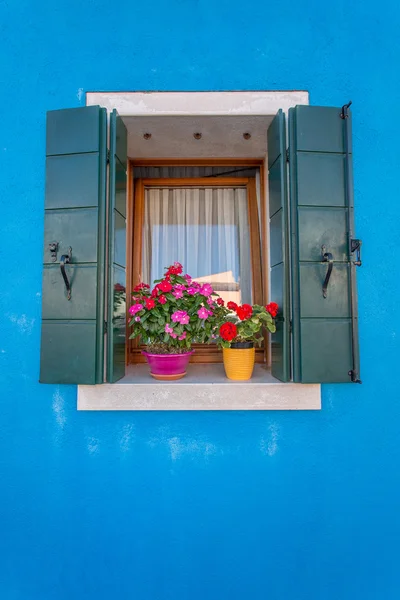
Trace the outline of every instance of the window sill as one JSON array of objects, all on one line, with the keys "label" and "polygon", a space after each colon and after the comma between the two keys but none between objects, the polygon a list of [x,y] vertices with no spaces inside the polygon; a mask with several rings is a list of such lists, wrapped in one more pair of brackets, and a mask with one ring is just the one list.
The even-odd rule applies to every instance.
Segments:
[{"label": "window sill", "polygon": [[114,384],[106,384],[90,386],[78,385],[78,410],[128,410],[143,411],[168,410],[319,410],[321,406],[320,384],[299,384],[283,383],[272,377],[271,373],[262,364],[255,364],[252,380],[237,383],[226,378],[222,364],[191,364],[187,375],[182,379],[175,382],[164,382],[153,379],[149,374],[147,364],[130,365],[124,378]]}]

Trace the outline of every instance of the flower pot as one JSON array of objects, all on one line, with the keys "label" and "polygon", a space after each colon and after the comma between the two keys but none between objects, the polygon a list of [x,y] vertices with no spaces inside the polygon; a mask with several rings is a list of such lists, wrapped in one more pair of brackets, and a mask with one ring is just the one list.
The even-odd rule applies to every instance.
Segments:
[{"label": "flower pot", "polygon": [[249,342],[243,342],[239,343],[233,343],[230,348],[223,348],[223,360],[226,376],[232,380],[242,381],[250,379],[252,375],[255,361],[255,349],[253,343]]},{"label": "flower pot", "polygon": [[155,379],[162,380],[177,380],[185,376],[188,363],[191,355],[194,351],[193,350],[185,353],[175,354],[154,354],[143,351],[141,352],[146,358],[150,368],[150,373]]}]

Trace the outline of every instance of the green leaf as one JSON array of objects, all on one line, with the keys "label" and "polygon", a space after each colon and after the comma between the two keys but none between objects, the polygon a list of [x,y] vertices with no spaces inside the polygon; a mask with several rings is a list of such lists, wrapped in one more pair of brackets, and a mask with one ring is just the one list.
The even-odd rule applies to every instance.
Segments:
[{"label": "green leaf", "polygon": [[186,285],[187,282],[186,282],[185,278],[179,275],[175,276],[175,279],[177,283],[181,284]]},{"label": "green leaf", "polygon": [[146,322],[146,320],[150,318],[151,314],[151,312],[149,311],[142,316],[144,317],[141,317],[141,323],[144,324],[142,323]]}]

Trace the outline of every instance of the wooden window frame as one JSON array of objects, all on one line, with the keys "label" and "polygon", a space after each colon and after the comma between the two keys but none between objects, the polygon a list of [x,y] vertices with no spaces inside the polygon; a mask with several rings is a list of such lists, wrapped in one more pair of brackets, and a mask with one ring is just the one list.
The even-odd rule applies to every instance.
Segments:
[{"label": "wooden window frame", "polygon": [[[264,159],[221,159],[217,160],[201,159],[176,160],[164,159],[134,160],[128,159],[127,212],[127,311],[130,304],[130,290],[141,281],[143,228],[144,216],[145,189],[160,187],[206,187],[210,188],[221,187],[242,187],[247,189],[252,274],[253,302],[260,304],[268,302],[268,290],[267,271],[264,267],[266,256],[266,208],[264,166]],[[260,176],[261,200],[260,204],[261,212],[259,219],[255,177],[226,177],[222,175],[191,178],[146,178],[134,179],[134,166],[176,166],[215,166],[253,168],[259,168]],[[222,354],[220,350],[199,345],[195,345],[196,351],[190,361],[196,363],[222,363]],[[145,358],[141,354],[141,350],[137,341],[129,339],[130,329],[127,325],[126,364],[145,362]],[[256,363],[269,362],[268,344],[263,348],[256,348]],[[127,323],[129,316],[127,312]]]}]

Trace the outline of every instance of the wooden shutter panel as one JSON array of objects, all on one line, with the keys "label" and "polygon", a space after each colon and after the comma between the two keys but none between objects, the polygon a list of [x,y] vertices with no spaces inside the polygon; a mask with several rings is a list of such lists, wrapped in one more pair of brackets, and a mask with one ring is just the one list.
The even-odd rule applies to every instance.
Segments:
[{"label": "wooden shutter panel", "polygon": [[284,382],[290,380],[290,316],[289,293],[289,251],[287,191],[286,144],[286,135],[285,116],[282,110],[278,111],[268,130],[269,211],[270,229],[270,279],[271,301],[278,303],[280,308],[277,320],[277,331],[271,338],[272,360],[271,368],[273,376]]},{"label": "wooden shutter panel", "polygon": [[[291,226],[291,267],[293,338],[293,380],[297,382],[348,382],[357,380],[359,371],[358,358],[357,308],[355,284],[355,258],[351,250],[353,212],[350,117],[341,118],[341,108],[298,106],[289,110],[289,155]],[[333,266],[325,298],[323,292],[323,286],[330,264],[324,261],[324,256],[333,259]]]},{"label": "wooden shutter panel", "polygon": [[[45,224],[43,259],[42,316],[40,381],[44,383],[63,383],[88,384],[101,383],[103,378],[104,344],[104,278],[105,244],[106,150],[106,110],[93,106],[47,112]],[[71,297],[69,301],[60,266],[60,258],[69,254],[69,246],[72,250],[70,264],[65,264],[65,272],[71,286]],[[52,256],[50,244],[57,244]]]},{"label": "wooden shutter panel", "polygon": [[122,120],[114,109],[110,117],[110,156],[109,179],[108,262],[108,302],[107,363],[107,382],[114,382],[125,375],[126,321],[126,196],[127,174],[127,130]]}]

